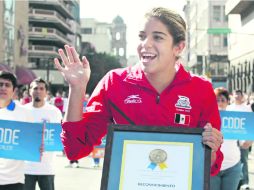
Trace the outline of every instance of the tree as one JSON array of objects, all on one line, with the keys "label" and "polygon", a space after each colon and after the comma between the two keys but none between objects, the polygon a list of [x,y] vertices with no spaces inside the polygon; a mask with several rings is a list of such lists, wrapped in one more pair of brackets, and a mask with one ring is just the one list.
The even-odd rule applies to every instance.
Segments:
[{"label": "tree", "polygon": [[116,56],[114,56],[104,53],[97,53],[94,46],[90,43],[86,42],[82,44],[82,55],[85,55],[89,61],[91,70],[91,76],[89,82],[87,86],[86,92],[90,94],[91,94],[98,83],[106,73],[113,69],[117,68],[121,68],[121,65],[119,61]]}]

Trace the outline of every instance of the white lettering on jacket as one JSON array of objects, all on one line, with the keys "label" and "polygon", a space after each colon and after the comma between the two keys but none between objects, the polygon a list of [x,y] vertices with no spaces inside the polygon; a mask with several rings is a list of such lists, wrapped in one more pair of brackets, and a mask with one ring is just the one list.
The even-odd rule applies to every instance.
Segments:
[{"label": "white lettering on jacket", "polygon": [[124,101],[125,104],[133,104],[142,103],[142,99],[138,96],[140,95],[131,95],[127,97]]}]

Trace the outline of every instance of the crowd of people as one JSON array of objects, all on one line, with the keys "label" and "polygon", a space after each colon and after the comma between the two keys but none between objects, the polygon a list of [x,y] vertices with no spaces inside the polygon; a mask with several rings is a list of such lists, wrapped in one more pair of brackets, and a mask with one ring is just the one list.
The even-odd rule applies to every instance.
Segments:
[{"label": "crowd of people", "polygon": [[[45,90],[47,91],[45,98],[45,101],[50,104],[55,106],[56,107],[60,110],[62,114],[64,114],[67,107],[67,98],[68,100],[67,93],[64,91],[59,91],[61,90],[56,91],[55,96],[54,96],[50,90],[50,89]],[[15,95],[13,98],[14,101],[19,104],[24,105],[32,102],[32,97],[30,91],[29,93],[30,84],[29,84],[25,86],[22,86],[22,88],[19,88],[15,89]]]},{"label": "crowd of people", "polygon": [[[17,95],[17,80],[15,75],[9,72],[0,71],[0,119],[3,120],[44,123],[42,122],[53,123],[60,123],[66,107],[65,103],[67,102],[58,91],[56,98],[50,97],[51,93],[49,91],[47,82],[41,78],[37,78],[31,82],[28,89],[23,92],[23,96],[19,99]],[[54,161],[57,152],[49,151],[44,151],[43,145],[40,150],[42,154],[40,162],[24,161],[0,158],[0,190],[35,190],[37,182],[41,190],[55,190],[54,177],[55,179]]]},{"label": "crowd of people", "polygon": [[[213,190],[230,190],[249,189],[248,156],[252,145],[252,141],[228,140],[224,140],[221,146],[221,149],[224,156],[220,172],[215,176],[211,177],[211,186]],[[235,111],[250,112],[254,112],[251,108],[254,103],[252,100],[252,97],[247,97],[249,96],[243,94],[242,90],[235,90],[233,94],[230,94],[227,89],[220,87],[222,88],[215,88],[214,90],[217,100],[219,110]]]}]

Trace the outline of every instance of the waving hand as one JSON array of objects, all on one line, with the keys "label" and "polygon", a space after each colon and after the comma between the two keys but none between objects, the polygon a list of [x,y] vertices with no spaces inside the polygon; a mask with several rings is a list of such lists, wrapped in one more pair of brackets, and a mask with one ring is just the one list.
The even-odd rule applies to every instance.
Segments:
[{"label": "waving hand", "polygon": [[71,47],[67,45],[63,46],[65,47],[66,54],[65,54],[63,49],[59,49],[58,53],[60,55],[63,66],[62,66],[57,58],[54,59],[55,65],[59,71],[60,71],[67,82],[69,83],[70,87],[75,87],[77,88],[82,87],[82,88],[86,87],[90,77],[90,72],[91,74],[89,63],[85,56],[84,58],[83,56],[82,61],[81,61],[74,47]]}]

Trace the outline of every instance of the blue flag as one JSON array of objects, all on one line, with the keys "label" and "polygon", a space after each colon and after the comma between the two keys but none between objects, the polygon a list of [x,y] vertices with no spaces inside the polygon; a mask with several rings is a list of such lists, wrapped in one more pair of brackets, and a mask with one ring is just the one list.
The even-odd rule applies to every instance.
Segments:
[{"label": "blue flag", "polygon": [[3,158],[13,159],[17,160],[40,161],[40,148],[42,143],[43,125],[40,123],[34,123],[22,122],[14,121],[0,120],[0,157]]},{"label": "blue flag", "polygon": [[224,139],[228,139],[247,140],[254,140],[254,112],[246,112],[226,111],[220,111],[221,120],[222,124],[221,131],[223,133]]},{"label": "blue flag", "polygon": [[62,128],[60,124],[61,123],[46,123],[46,125],[44,135],[44,139],[45,151],[61,151],[63,150],[63,146],[61,140],[60,135]]}]

